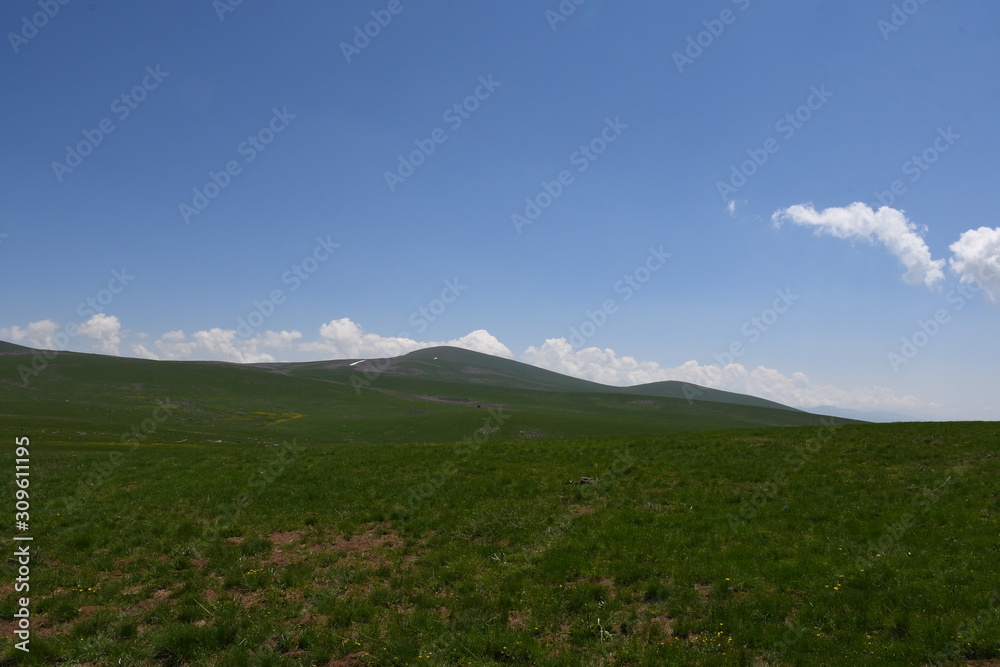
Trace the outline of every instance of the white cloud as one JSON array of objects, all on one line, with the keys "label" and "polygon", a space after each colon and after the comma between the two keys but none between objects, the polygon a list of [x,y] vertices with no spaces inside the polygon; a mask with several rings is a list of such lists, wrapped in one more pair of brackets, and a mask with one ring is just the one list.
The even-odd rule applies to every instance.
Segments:
[{"label": "white cloud", "polygon": [[421,344],[408,338],[394,337],[384,337],[377,334],[364,333],[362,327],[348,318],[334,319],[319,328],[319,340],[300,344],[297,348],[303,351],[315,352],[327,355],[331,358],[358,358],[399,356],[417,349]]},{"label": "white cloud", "polygon": [[159,360],[160,357],[147,349],[144,345],[136,343],[131,346],[132,353],[135,357],[139,358],[155,360]]},{"label": "white cloud", "polygon": [[92,350],[97,353],[109,355],[118,355],[121,341],[121,324],[116,316],[110,316],[103,313],[97,313],[89,320],[79,325],[78,329],[79,333],[95,341]]},{"label": "white cloud", "polygon": [[593,347],[574,350],[565,338],[546,339],[541,348],[529,347],[522,356],[526,362],[558,372],[606,384],[624,386],[669,380],[681,381],[721,390],[756,396],[791,406],[808,408],[824,405],[834,405],[844,408],[867,410],[912,410],[920,407],[919,401],[911,396],[899,397],[890,389],[882,387],[867,387],[845,390],[829,385],[816,385],[803,373],[797,372],[788,376],[777,370],[759,366],[752,370],[735,363],[722,367],[689,361],[675,368],[664,367],[654,362],[641,362],[630,356],[619,356],[612,350]]},{"label": "white cloud", "polygon": [[426,347],[449,345],[510,358],[514,354],[496,338],[484,330],[474,331],[462,337],[448,341],[429,341],[423,342],[401,337],[386,337],[364,331],[362,327],[348,318],[340,318],[324,324],[319,328],[317,340],[303,341],[303,334],[298,331],[267,331],[246,339],[240,338],[235,331],[216,328],[194,332],[189,336],[179,330],[166,332],[150,345],[136,343],[132,347],[132,353],[143,358],[172,360],[209,359],[245,363],[273,362],[277,359],[271,352],[282,351],[284,356],[331,359],[393,357]]},{"label": "white cloud", "polygon": [[193,332],[189,338],[180,330],[166,332],[151,344],[155,351],[143,345],[136,344],[132,346],[133,353],[144,358],[155,359],[180,360],[199,359],[218,360],[239,363],[259,363],[275,361],[275,357],[260,348],[282,349],[291,347],[294,341],[301,337],[301,333],[295,331],[267,332],[245,339],[238,336],[236,330],[212,329]]},{"label": "white cloud", "polygon": [[486,330],[480,329],[459,338],[440,344],[463,348],[500,357],[512,358],[513,354],[510,350],[496,338]]},{"label": "white cloud", "polygon": [[[575,350],[565,338],[552,338],[539,347],[528,347],[520,358],[528,363],[572,376],[616,386],[632,385],[667,380],[676,380],[722,390],[757,396],[791,406],[808,408],[825,405],[864,410],[914,411],[925,408],[912,396],[899,397],[889,388],[865,387],[848,390],[814,383],[803,373],[786,374],[763,366],[751,369],[736,363],[723,367],[690,361],[674,368],[617,354],[614,350],[592,347]],[[487,331],[480,329],[450,341],[418,341],[403,337],[387,337],[365,332],[361,326],[346,317],[321,325],[317,340],[305,341],[299,331],[267,331],[243,340],[234,330],[214,328],[187,334],[180,330],[167,331],[153,341],[132,342],[130,353],[139,358],[177,360],[198,359],[248,363],[276,361],[272,352],[282,351],[282,356],[304,360],[391,357],[432,346],[449,345],[513,359],[513,352]],[[956,271],[996,260],[994,229],[988,233],[966,234],[956,246]],[[105,354],[117,354],[123,338],[118,318],[98,313],[79,328],[81,334],[94,341],[94,347]],[[59,326],[48,319],[21,327],[0,328],[0,337],[19,343],[40,347],[51,344]]]},{"label": "white cloud", "polygon": [[302,338],[302,334],[297,331],[285,331],[277,332],[268,330],[264,333],[261,345],[278,349],[284,349],[292,347],[295,341]]},{"label": "white cloud", "polygon": [[944,260],[933,260],[929,249],[915,224],[907,219],[902,211],[883,206],[876,211],[863,203],[857,202],[847,207],[829,208],[819,212],[811,205],[796,205],[775,212],[771,218],[778,227],[784,220],[800,225],[813,227],[817,234],[827,234],[837,238],[881,243],[908,268],[903,280],[911,285],[923,284],[932,287],[944,278]]},{"label": "white cloud", "polygon": [[737,204],[736,200],[730,200],[727,205],[728,213],[729,211],[730,215],[734,215],[736,210]]},{"label": "white cloud", "polygon": [[959,277],[962,283],[969,284],[984,289],[986,295],[992,303],[1000,303],[1000,228],[981,227],[977,229],[964,232],[957,241],[949,246],[953,256],[950,261],[950,267]]},{"label": "white cloud", "polygon": [[49,319],[28,324],[26,328],[22,328],[16,325],[10,327],[0,328],[0,337],[13,343],[39,349],[57,349],[52,336],[59,328],[59,324]]},{"label": "white cloud", "polygon": [[61,328],[59,324],[50,319],[29,323],[24,329],[16,325],[9,327],[0,328],[0,338],[19,344],[38,349],[57,350],[68,349],[73,337],[81,335],[94,341],[91,351],[103,354],[118,355],[121,342],[121,324],[116,316],[111,316],[98,312],[87,321],[77,325],[74,330],[67,325],[66,329]]},{"label": "white cloud", "polygon": [[319,332],[319,340],[298,344],[299,351],[320,353],[332,358],[367,358],[394,357],[424,348],[445,345],[454,346],[504,357],[512,357],[513,353],[496,338],[484,330],[476,330],[460,338],[442,342],[420,342],[406,337],[385,337],[372,333],[365,333],[362,327],[348,318],[340,318],[321,325]]},{"label": "white cloud", "polygon": [[522,354],[522,359],[531,364],[569,375],[611,385],[626,385],[646,383],[667,379],[663,374],[664,369],[654,362],[640,362],[630,356],[619,357],[613,350],[590,347],[574,351],[566,338],[547,339],[540,348],[530,347]]}]

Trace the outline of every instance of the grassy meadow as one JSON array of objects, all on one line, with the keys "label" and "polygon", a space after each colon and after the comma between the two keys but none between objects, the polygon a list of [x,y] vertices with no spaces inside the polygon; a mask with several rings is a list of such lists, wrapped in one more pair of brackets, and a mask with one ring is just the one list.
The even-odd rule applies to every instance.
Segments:
[{"label": "grassy meadow", "polygon": [[[499,388],[477,391],[478,404],[418,399],[393,386],[394,394],[350,391],[335,383],[276,373],[223,365],[106,363],[89,355],[67,355],[24,388],[3,389],[5,437],[31,436],[32,634],[30,655],[12,648],[15,559],[3,559],[0,664],[118,665],[989,665],[1000,655],[1000,423],[889,424],[812,423],[763,428],[776,415],[765,408],[733,407],[729,419],[757,423],[756,427],[707,429],[720,407],[604,394],[546,395]],[[138,434],[126,443],[121,436],[136,425]]]}]

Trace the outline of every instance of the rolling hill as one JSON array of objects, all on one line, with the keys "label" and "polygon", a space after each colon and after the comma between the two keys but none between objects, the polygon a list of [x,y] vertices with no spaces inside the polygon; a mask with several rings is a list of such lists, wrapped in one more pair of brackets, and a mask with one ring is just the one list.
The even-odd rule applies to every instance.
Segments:
[{"label": "rolling hill", "polygon": [[[154,414],[167,415],[146,438],[150,441],[267,443],[292,437],[307,442],[422,442],[459,440],[481,432],[503,439],[663,433],[745,427],[819,425],[822,417],[761,399],[669,382],[622,388],[577,379],[515,361],[452,347],[429,348],[391,359],[256,364],[186,361],[156,361],[67,352],[52,355],[41,364],[38,351],[6,343],[0,349],[0,411],[11,424],[46,433],[51,440],[70,440],[84,433],[97,442],[118,439]],[[687,400],[693,389],[698,400]]]}]

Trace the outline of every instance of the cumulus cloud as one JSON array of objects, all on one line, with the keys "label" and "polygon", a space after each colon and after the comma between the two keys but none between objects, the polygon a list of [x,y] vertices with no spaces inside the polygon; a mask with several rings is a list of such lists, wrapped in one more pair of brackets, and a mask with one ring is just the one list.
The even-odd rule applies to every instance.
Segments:
[{"label": "cumulus cloud", "polygon": [[142,358],[172,360],[208,359],[244,363],[276,362],[276,353],[285,358],[331,359],[393,357],[423,348],[442,345],[449,345],[510,358],[513,354],[507,347],[485,330],[474,331],[460,338],[447,341],[418,341],[403,337],[388,337],[365,332],[361,326],[348,318],[340,318],[321,325],[316,339],[307,341],[300,331],[266,331],[249,338],[241,338],[235,330],[215,328],[195,332],[187,336],[183,330],[168,331],[150,344],[134,343],[131,348],[133,354]]},{"label": "cumulus cloud", "polygon": [[902,211],[884,206],[875,211],[865,204],[857,202],[845,207],[836,207],[818,211],[811,205],[796,205],[775,212],[771,218],[777,226],[786,221],[813,228],[817,234],[825,234],[843,239],[883,244],[907,268],[904,279],[910,285],[924,284],[932,288],[944,278],[944,260],[934,260],[917,226],[906,218]]},{"label": "cumulus cloud", "polygon": [[275,357],[261,348],[283,349],[291,347],[302,335],[296,331],[267,332],[248,338],[241,338],[234,329],[213,328],[194,332],[188,337],[182,330],[168,331],[151,344],[153,349],[141,344],[133,344],[132,353],[143,358],[174,360],[202,359],[228,361],[239,363],[259,363],[275,361]]},{"label": "cumulus cloud", "polygon": [[960,279],[962,283],[983,289],[986,296],[993,304],[1000,303],[1000,228],[982,227],[964,232],[957,241],[948,247],[954,255],[950,260],[950,268]]},{"label": "cumulus cloud", "polygon": [[160,357],[141,344],[136,343],[131,346],[132,355],[138,358],[154,360],[159,360]]},{"label": "cumulus cloud", "polygon": [[329,321],[320,327],[318,340],[299,344],[298,350],[323,354],[331,358],[371,358],[399,356],[422,348],[446,345],[458,347],[509,358],[513,356],[512,352],[496,338],[484,330],[476,330],[460,338],[447,341],[433,341],[421,342],[405,337],[385,337],[377,334],[364,332],[362,327],[348,318],[342,318]]},{"label": "cumulus cloud", "polygon": [[[538,347],[528,347],[520,358],[525,362],[565,374],[610,385],[625,386],[673,379],[716,389],[757,396],[791,406],[807,408],[826,405],[865,410],[914,410],[923,407],[914,397],[899,397],[890,389],[875,386],[847,390],[815,383],[802,373],[787,374],[762,366],[751,369],[737,363],[721,366],[690,361],[673,368],[594,347],[576,350],[565,338],[551,338]],[[446,341],[418,341],[405,337],[388,337],[370,333],[347,317],[322,324],[315,340],[305,340],[299,331],[265,331],[243,339],[232,329],[211,328],[187,334],[182,330],[167,331],[153,340],[153,336],[139,337],[129,346],[132,356],[160,360],[215,360],[242,363],[274,362],[276,353],[284,359],[331,359],[393,357],[426,347],[449,345],[512,359],[513,352],[486,330],[479,329],[459,338]],[[975,271],[977,266],[996,266],[1000,230],[976,230],[965,235],[953,248],[955,272]],[[118,318],[99,313],[79,327],[79,334],[91,340],[95,349],[106,354],[118,354],[123,335]],[[52,349],[60,328],[54,321],[45,320],[22,327],[0,328],[0,337],[22,344]]]},{"label": "cumulus cloud", "polygon": [[365,333],[362,327],[348,318],[340,318],[321,325],[318,340],[300,344],[299,349],[303,351],[320,353],[335,358],[393,357],[410,352],[421,347],[419,343],[408,338],[396,337],[385,337],[372,333]]},{"label": "cumulus cloud", "polygon": [[95,341],[92,347],[92,351],[108,355],[118,355],[122,339],[120,334],[121,324],[116,316],[110,316],[103,313],[97,313],[89,320],[78,327],[79,333]]},{"label": "cumulus cloud", "polygon": [[67,349],[75,336],[83,336],[92,340],[91,351],[103,354],[118,355],[121,342],[121,324],[116,316],[111,316],[98,312],[87,321],[72,328],[69,324],[65,329],[51,319],[47,319],[30,323],[24,328],[16,325],[9,327],[0,328],[0,338],[22,345],[38,349],[57,350]]},{"label": "cumulus cloud", "polygon": [[263,336],[262,345],[268,347],[272,347],[278,349],[287,349],[292,347],[296,341],[302,338],[302,334],[297,331],[284,331],[277,332],[268,330]]},{"label": "cumulus cloud", "polygon": [[56,349],[53,336],[59,328],[59,324],[49,319],[28,324],[25,328],[15,325],[10,327],[0,328],[0,337],[11,342],[29,347],[41,349]]},{"label": "cumulus cloud", "polygon": [[558,372],[610,385],[623,386],[670,380],[686,382],[711,388],[756,396],[791,406],[808,408],[826,405],[836,405],[843,408],[867,410],[903,410],[919,408],[919,401],[911,396],[899,397],[890,388],[868,387],[845,390],[829,385],[814,384],[805,374],[798,372],[786,375],[777,370],[760,366],[751,370],[736,362],[725,366],[703,365],[691,360],[675,368],[665,367],[655,362],[637,361],[634,357],[617,355],[613,350],[593,347],[574,350],[565,338],[546,339],[541,347],[529,347],[522,356],[526,362]]}]

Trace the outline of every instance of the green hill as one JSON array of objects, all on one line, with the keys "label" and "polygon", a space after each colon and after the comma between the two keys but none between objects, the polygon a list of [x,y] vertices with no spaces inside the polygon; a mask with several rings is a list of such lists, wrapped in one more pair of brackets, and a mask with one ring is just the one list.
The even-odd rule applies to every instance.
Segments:
[{"label": "green hill", "polygon": [[70,440],[85,432],[95,441],[113,440],[144,420],[160,405],[168,406],[170,415],[150,437],[163,442],[265,442],[294,437],[306,442],[421,442],[459,440],[485,429],[494,436],[507,439],[664,433],[729,428],[820,424],[820,417],[756,398],[697,388],[698,400],[684,398],[693,385],[662,383],[628,388],[612,387],[574,378],[507,359],[450,347],[430,348],[387,360],[341,360],[301,363],[244,365],[215,362],[155,361],[66,352],[57,354],[20,380],[37,356],[35,350],[8,345],[0,356],[0,394],[5,418],[18,426],[43,429],[53,439]]},{"label": "green hill", "polygon": [[[750,397],[694,401],[642,392],[678,390],[675,382],[620,389],[589,383],[496,357],[440,348],[386,360],[244,365],[209,362],[163,362],[71,353],[44,356],[13,346],[0,349],[0,410],[9,440],[30,451],[31,654],[0,643],[0,664],[300,665],[507,664],[536,665],[990,665],[999,657],[998,433],[997,423],[824,424],[816,414],[752,404]],[[14,619],[24,603],[12,584],[22,564],[12,556],[0,563],[2,614]],[[19,489],[10,476],[4,501],[13,508]],[[19,368],[36,369],[22,385]]]}]

